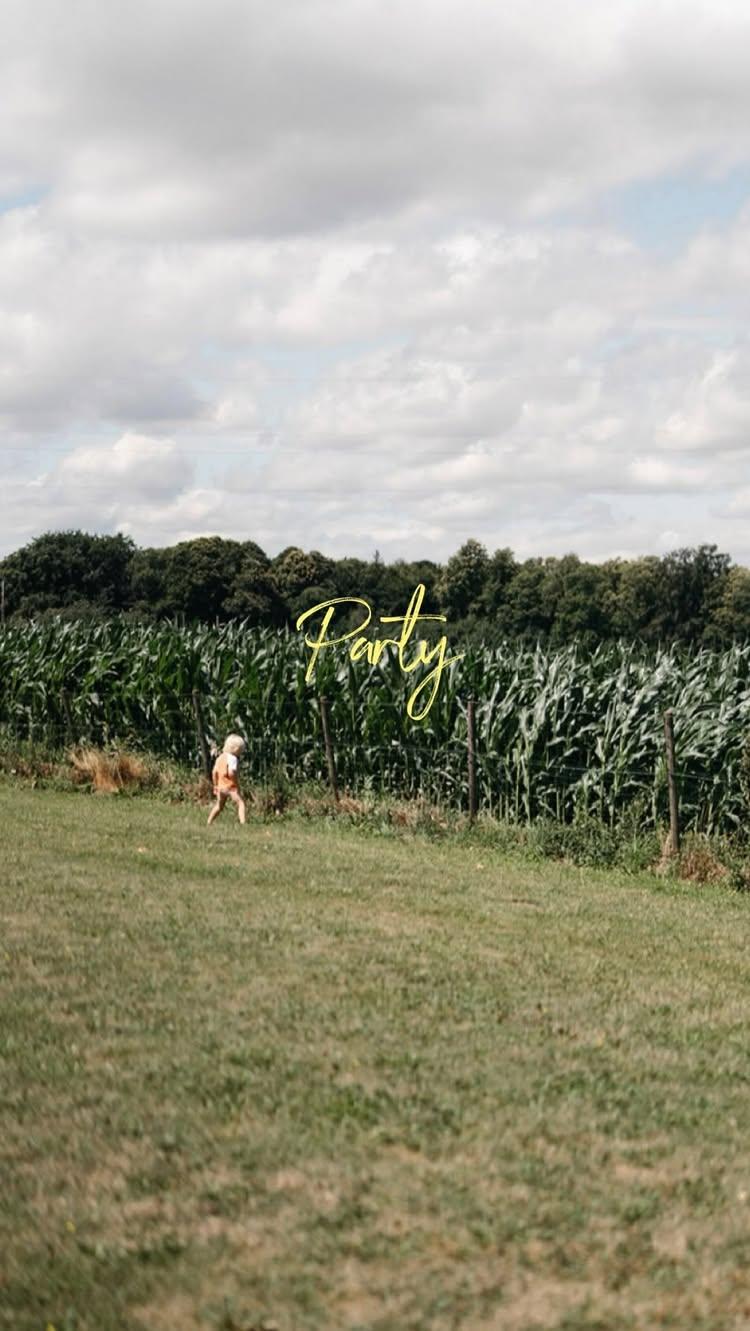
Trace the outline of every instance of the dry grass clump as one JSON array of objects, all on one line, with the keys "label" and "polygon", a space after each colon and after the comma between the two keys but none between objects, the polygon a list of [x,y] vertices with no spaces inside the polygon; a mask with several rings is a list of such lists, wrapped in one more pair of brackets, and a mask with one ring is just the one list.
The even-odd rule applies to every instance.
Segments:
[{"label": "dry grass clump", "polygon": [[337,812],[351,818],[361,818],[366,816],[372,811],[373,801],[367,801],[349,794],[341,794],[336,808]]},{"label": "dry grass clump", "polygon": [[272,787],[255,789],[251,794],[250,798],[253,808],[263,817],[275,815],[280,815],[286,811],[290,804],[290,800],[286,793]]},{"label": "dry grass clump", "polygon": [[130,791],[152,789],[161,782],[158,771],[140,756],[124,751],[107,751],[91,747],[81,747],[70,752],[69,757],[73,779],[78,784],[89,784],[96,793],[118,793],[126,789]]},{"label": "dry grass clump", "polygon": [[205,804],[213,801],[213,789],[211,781],[203,773],[193,780],[179,782],[179,796],[192,803]]},{"label": "dry grass clump", "polygon": [[444,832],[449,826],[444,810],[421,798],[398,800],[391,797],[367,795],[359,796],[343,790],[335,801],[331,792],[324,789],[295,789],[290,785],[274,783],[254,789],[250,798],[254,812],[263,817],[280,816],[290,812],[308,819],[329,819],[333,817],[349,823],[392,827],[398,831],[413,832],[420,831]]},{"label": "dry grass clump", "polygon": [[362,797],[346,792],[341,793],[336,803],[331,794],[303,791],[279,805],[273,791],[259,791],[254,797],[255,805],[261,813],[282,813],[288,808],[307,818],[334,817],[358,825],[387,826],[399,831],[419,831],[438,834],[444,832],[449,826],[445,811],[421,798],[397,800],[390,798],[377,798],[371,795]]},{"label": "dry grass clump", "polygon": [[308,819],[328,818],[333,817],[355,825],[386,826],[398,831],[418,831],[439,835],[447,830],[449,823],[444,810],[422,798],[395,800],[371,795],[359,796],[343,791],[336,802],[330,792],[306,789],[297,790],[281,782],[254,789],[250,798],[254,811],[262,817],[277,816],[293,813]]},{"label": "dry grass clump", "polygon": [[6,775],[30,781],[32,786],[36,786],[37,782],[51,779],[57,776],[59,772],[59,764],[35,757],[29,757],[14,753],[0,755],[0,772]]},{"label": "dry grass clump", "polygon": [[417,831],[440,834],[448,830],[448,822],[444,810],[421,797],[415,799],[395,801],[388,810],[389,821],[394,827]]},{"label": "dry grass clump", "polygon": [[[327,796],[312,794],[303,791],[295,801],[294,807],[302,817],[313,819],[322,818],[330,815],[333,804],[331,796]],[[259,793],[255,792],[252,799],[259,811],[263,812],[263,803]]]},{"label": "dry grass clump", "polygon": [[729,877],[730,871],[721,861],[708,843],[692,836],[681,849],[677,867],[680,878],[699,883],[714,883],[723,881]]},{"label": "dry grass clump", "polygon": [[689,834],[684,840],[679,853],[675,855],[671,848],[671,839],[669,835],[665,839],[660,859],[653,869],[661,877],[672,873],[678,878],[702,884],[716,883],[724,881],[730,876],[730,869],[722,861],[707,837],[696,834]]},{"label": "dry grass clump", "polygon": [[157,759],[154,755],[137,753],[126,748],[113,745],[107,749],[84,743],[59,754],[51,754],[28,742],[4,747],[0,735],[0,778],[11,778],[36,787],[63,789],[76,788],[94,793],[158,793],[174,802],[188,801],[203,804],[212,796],[211,784],[203,774],[189,772],[175,764]]}]

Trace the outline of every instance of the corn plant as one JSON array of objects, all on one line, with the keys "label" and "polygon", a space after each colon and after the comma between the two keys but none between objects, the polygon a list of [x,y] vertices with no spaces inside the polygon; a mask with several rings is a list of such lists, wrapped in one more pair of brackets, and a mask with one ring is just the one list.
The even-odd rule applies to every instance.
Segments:
[{"label": "corn plant", "polygon": [[228,730],[241,731],[249,741],[245,768],[251,781],[281,770],[292,780],[323,780],[325,771],[317,696],[328,694],[340,781],[345,787],[424,796],[459,805],[465,798],[467,698],[475,695],[480,806],[499,816],[528,822],[542,815],[568,821],[580,809],[613,825],[627,809],[644,808],[651,824],[666,816],[662,718],[667,706],[674,710],[681,816],[685,827],[713,831],[737,828],[746,819],[739,767],[750,722],[750,646],[719,652],[604,645],[591,653],[574,645],[555,651],[504,646],[471,652],[446,670],[433,706],[423,722],[410,722],[405,706],[419,675],[406,676],[386,653],[377,664],[353,663],[342,649],[321,654],[312,684],[305,681],[308,653],[298,633],[255,629],[235,623],[219,627],[138,624],[117,618],[98,625],[48,620],[0,630],[0,723],[7,735],[57,748],[83,741],[98,745],[126,744],[186,763],[200,761],[190,694],[199,690],[210,737],[219,743]]}]

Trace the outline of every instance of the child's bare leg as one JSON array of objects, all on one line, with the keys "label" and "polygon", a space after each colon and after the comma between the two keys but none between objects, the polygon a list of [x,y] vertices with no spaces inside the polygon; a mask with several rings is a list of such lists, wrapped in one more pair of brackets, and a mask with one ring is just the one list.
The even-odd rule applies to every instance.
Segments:
[{"label": "child's bare leg", "polygon": [[209,827],[218,816],[222,810],[226,801],[226,795],[222,794],[217,794],[215,802],[208,816],[207,824]]},{"label": "child's bare leg", "polygon": [[237,809],[239,822],[244,825],[246,821],[246,808],[245,801],[239,793],[232,791],[231,797]]}]

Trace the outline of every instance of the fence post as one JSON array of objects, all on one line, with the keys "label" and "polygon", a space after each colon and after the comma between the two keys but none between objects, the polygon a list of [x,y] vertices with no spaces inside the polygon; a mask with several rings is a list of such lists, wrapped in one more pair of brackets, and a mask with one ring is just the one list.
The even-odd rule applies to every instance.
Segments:
[{"label": "fence post", "polygon": [[202,758],[204,773],[209,782],[212,780],[212,767],[210,751],[206,737],[204,720],[200,695],[197,689],[192,690],[192,702],[195,720],[197,737]]},{"label": "fence post", "polygon": [[335,802],[339,802],[339,794],[335,766],[334,752],[330,732],[328,712],[328,698],[324,695],[320,695],[319,699],[321,720],[330,784]]},{"label": "fence post", "polygon": [[469,820],[472,824],[476,818],[477,808],[477,798],[475,752],[475,699],[473,695],[468,699],[467,710],[467,752]]},{"label": "fence post", "polygon": [[680,849],[678,796],[675,772],[675,759],[673,717],[673,709],[668,709],[664,715],[664,723],[666,762],[669,798],[670,836],[670,848],[672,854],[678,854]]}]

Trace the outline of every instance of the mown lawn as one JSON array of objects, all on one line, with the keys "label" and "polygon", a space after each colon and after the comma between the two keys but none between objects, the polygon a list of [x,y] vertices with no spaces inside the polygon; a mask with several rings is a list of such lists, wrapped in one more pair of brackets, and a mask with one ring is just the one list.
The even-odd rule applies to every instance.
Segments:
[{"label": "mown lawn", "polygon": [[750,1325],[750,899],[725,889],[675,886],[556,866],[514,863],[470,846],[377,836],[302,822],[238,825],[227,816],[208,835],[200,810],[148,801],[22,790],[0,786],[0,1327],[9,1331],[244,1331],[476,1329],[680,1328],[725,1331]]}]

